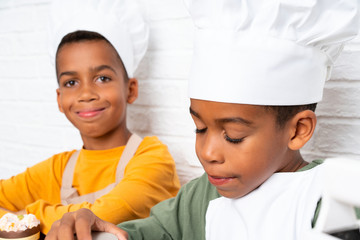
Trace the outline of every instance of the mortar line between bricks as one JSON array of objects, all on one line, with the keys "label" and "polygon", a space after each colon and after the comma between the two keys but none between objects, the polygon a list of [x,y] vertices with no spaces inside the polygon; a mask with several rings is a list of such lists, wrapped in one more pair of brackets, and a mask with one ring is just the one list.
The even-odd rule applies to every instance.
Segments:
[{"label": "mortar line between bricks", "polygon": [[337,157],[347,157],[356,159],[360,160],[360,152],[359,154],[347,152],[346,151],[342,152],[340,151],[334,152],[330,150],[328,151],[324,151],[325,155],[326,153],[327,155],[328,156],[323,159]]},{"label": "mortar line between bricks", "polygon": [[[154,135],[160,138],[162,138],[162,137],[175,139],[179,138],[191,140],[193,138],[189,135],[177,135],[175,138],[173,134],[158,133],[154,131],[151,132],[142,130],[138,130],[135,128],[136,129],[132,129],[132,131],[137,133],[141,135],[150,136]],[[195,137],[195,134],[194,135]]]},{"label": "mortar line between bricks", "polygon": [[50,1],[36,2],[38,3],[31,2],[29,1],[28,3],[24,2],[20,4],[13,3],[13,5],[9,6],[1,7],[0,5],[0,10],[10,10],[17,9],[25,7],[37,7],[50,6]]},{"label": "mortar line between bricks", "polygon": [[319,121],[326,121],[326,123],[334,123],[350,125],[357,124],[355,125],[360,125],[360,121],[359,116],[349,117],[343,117],[325,116],[319,116],[317,117]]},{"label": "mortar line between bricks", "polygon": [[360,154],[351,153],[347,152],[338,152],[324,151],[314,150],[312,151],[301,151],[302,155],[305,155],[318,156],[311,159],[306,159],[308,160],[323,159],[337,157],[341,157],[341,156],[354,158],[355,159],[359,159],[360,161]]},{"label": "mortar line between bricks", "polygon": [[165,83],[170,84],[172,83],[181,84],[179,83],[187,85],[187,79],[171,79],[167,78],[169,79],[155,78],[150,78],[146,79],[138,79],[138,80],[140,84],[145,83],[149,83],[153,82],[160,83]]},{"label": "mortar line between bricks", "polygon": [[165,22],[174,21],[183,20],[187,20],[190,18],[186,16],[183,17],[181,17],[167,18],[159,19],[149,18],[149,22],[150,24],[152,23]]},{"label": "mortar line between bricks", "polygon": [[192,55],[193,53],[193,49],[191,48],[187,48],[183,49],[148,49],[147,54],[151,54],[155,55],[159,54],[170,55],[174,56],[174,53],[176,53],[180,55],[181,56],[188,56],[189,54]]},{"label": "mortar line between bricks", "polygon": [[325,85],[325,90],[328,87],[340,87],[344,88],[345,87],[349,88],[359,85],[360,88],[360,80],[356,79],[351,79],[351,80],[344,78],[340,78],[338,79],[331,79],[327,81]]},{"label": "mortar line between bricks", "polygon": [[[133,103],[135,104],[132,104],[131,108],[141,109],[142,108],[146,108],[147,110],[147,111],[156,109],[157,110],[166,110],[168,111],[170,109],[175,111],[176,110],[186,109],[182,106],[168,106],[152,105],[139,104]],[[185,108],[188,109],[188,107]],[[178,112],[177,110],[176,112]]]}]

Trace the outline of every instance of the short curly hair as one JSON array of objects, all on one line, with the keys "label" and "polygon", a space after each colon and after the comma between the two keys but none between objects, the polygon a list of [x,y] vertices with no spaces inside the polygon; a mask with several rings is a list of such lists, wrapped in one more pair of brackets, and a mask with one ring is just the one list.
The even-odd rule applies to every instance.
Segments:
[{"label": "short curly hair", "polygon": [[[96,32],[82,30],[78,30],[78,31],[71,32],[64,36],[59,44],[58,49],[57,47],[56,58],[57,58],[59,50],[65,45],[70,43],[74,43],[86,41],[106,41],[114,50],[116,54],[116,55],[120,61],[121,65],[124,70],[124,78],[126,82],[129,79],[127,73],[127,72],[121,58],[116,50],[113,46],[105,37],[100,34]],[[57,68],[56,66],[56,70],[57,72]]]},{"label": "short curly hair", "polygon": [[286,122],[288,121],[294,116],[301,111],[310,110],[314,112],[318,103],[314,103],[312,104],[303,105],[285,106],[264,106],[266,110],[271,111],[276,115],[276,121],[277,125],[281,128],[285,126]]}]

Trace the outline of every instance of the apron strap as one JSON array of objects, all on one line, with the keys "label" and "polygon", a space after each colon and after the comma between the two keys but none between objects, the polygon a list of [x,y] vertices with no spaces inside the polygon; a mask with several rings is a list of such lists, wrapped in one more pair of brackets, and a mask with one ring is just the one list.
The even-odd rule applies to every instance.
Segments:
[{"label": "apron strap", "polygon": [[76,188],[72,188],[72,180],[74,179],[70,176],[73,176],[74,171],[77,160],[80,153],[80,151],[78,150],[72,154],[67,164],[63,173],[62,180],[62,185],[60,190],[61,198],[61,202],[63,205],[67,205],[65,201],[64,203],[63,200],[69,199],[78,195]]},{"label": "apron strap", "polygon": [[64,205],[80,203],[85,202],[94,203],[96,199],[106,194],[112,190],[122,179],[124,175],[125,168],[128,163],[135,153],[138,147],[142,141],[142,138],[135,134],[132,134],[127,143],[119,161],[116,172],[116,178],[114,183],[110,184],[106,187],[96,192],[90,193],[85,195],[79,196],[77,190],[72,187],[72,183],[74,174],[75,167],[80,151],[76,151],[70,158],[65,168],[62,179],[62,184],[60,192],[61,194],[61,203]]},{"label": "apron strap", "polygon": [[116,174],[116,178],[115,182],[116,184],[120,182],[122,179],[124,175],[125,168],[128,163],[130,160],[134,155],[137,149],[142,141],[142,138],[136,134],[132,134],[132,135],[129,139],[124,150],[122,154],[119,162],[117,168]]}]

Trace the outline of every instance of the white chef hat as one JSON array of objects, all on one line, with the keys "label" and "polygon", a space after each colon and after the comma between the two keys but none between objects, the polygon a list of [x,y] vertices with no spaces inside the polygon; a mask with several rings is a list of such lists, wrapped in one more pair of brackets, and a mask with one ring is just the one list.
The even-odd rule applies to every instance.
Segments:
[{"label": "white chef hat", "polygon": [[53,0],[51,9],[49,29],[50,37],[50,57],[54,63],[57,49],[63,37],[67,34],[78,30],[82,30],[96,32],[100,34],[110,42],[116,50],[121,58],[129,77],[132,77],[139,63],[146,51],[148,43],[149,31],[148,27],[141,14],[135,0]]},{"label": "white chef hat", "polygon": [[195,23],[195,37],[193,61],[189,84],[189,94],[191,98],[222,102],[250,104],[257,105],[298,105],[315,103],[321,100],[325,81],[330,77],[331,67],[343,47],[343,43],[355,37],[359,29],[359,0],[184,0]]}]

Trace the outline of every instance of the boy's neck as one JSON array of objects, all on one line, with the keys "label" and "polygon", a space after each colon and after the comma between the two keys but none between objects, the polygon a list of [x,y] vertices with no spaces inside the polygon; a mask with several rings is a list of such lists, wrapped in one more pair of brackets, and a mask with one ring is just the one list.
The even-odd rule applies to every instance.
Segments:
[{"label": "boy's neck", "polygon": [[92,138],[94,137],[89,137],[81,135],[83,142],[83,148],[89,150],[103,150],[115,148],[117,147],[126,145],[126,144],[132,133],[131,133],[127,128],[122,131],[111,132],[103,136]]},{"label": "boy's neck", "polygon": [[288,163],[280,169],[279,168],[278,172],[295,172],[305,166],[308,165],[308,161],[307,163],[302,157],[299,151],[295,151],[295,153],[294,151],[291,157],[290,155],[291,160],[286,162]]}]

